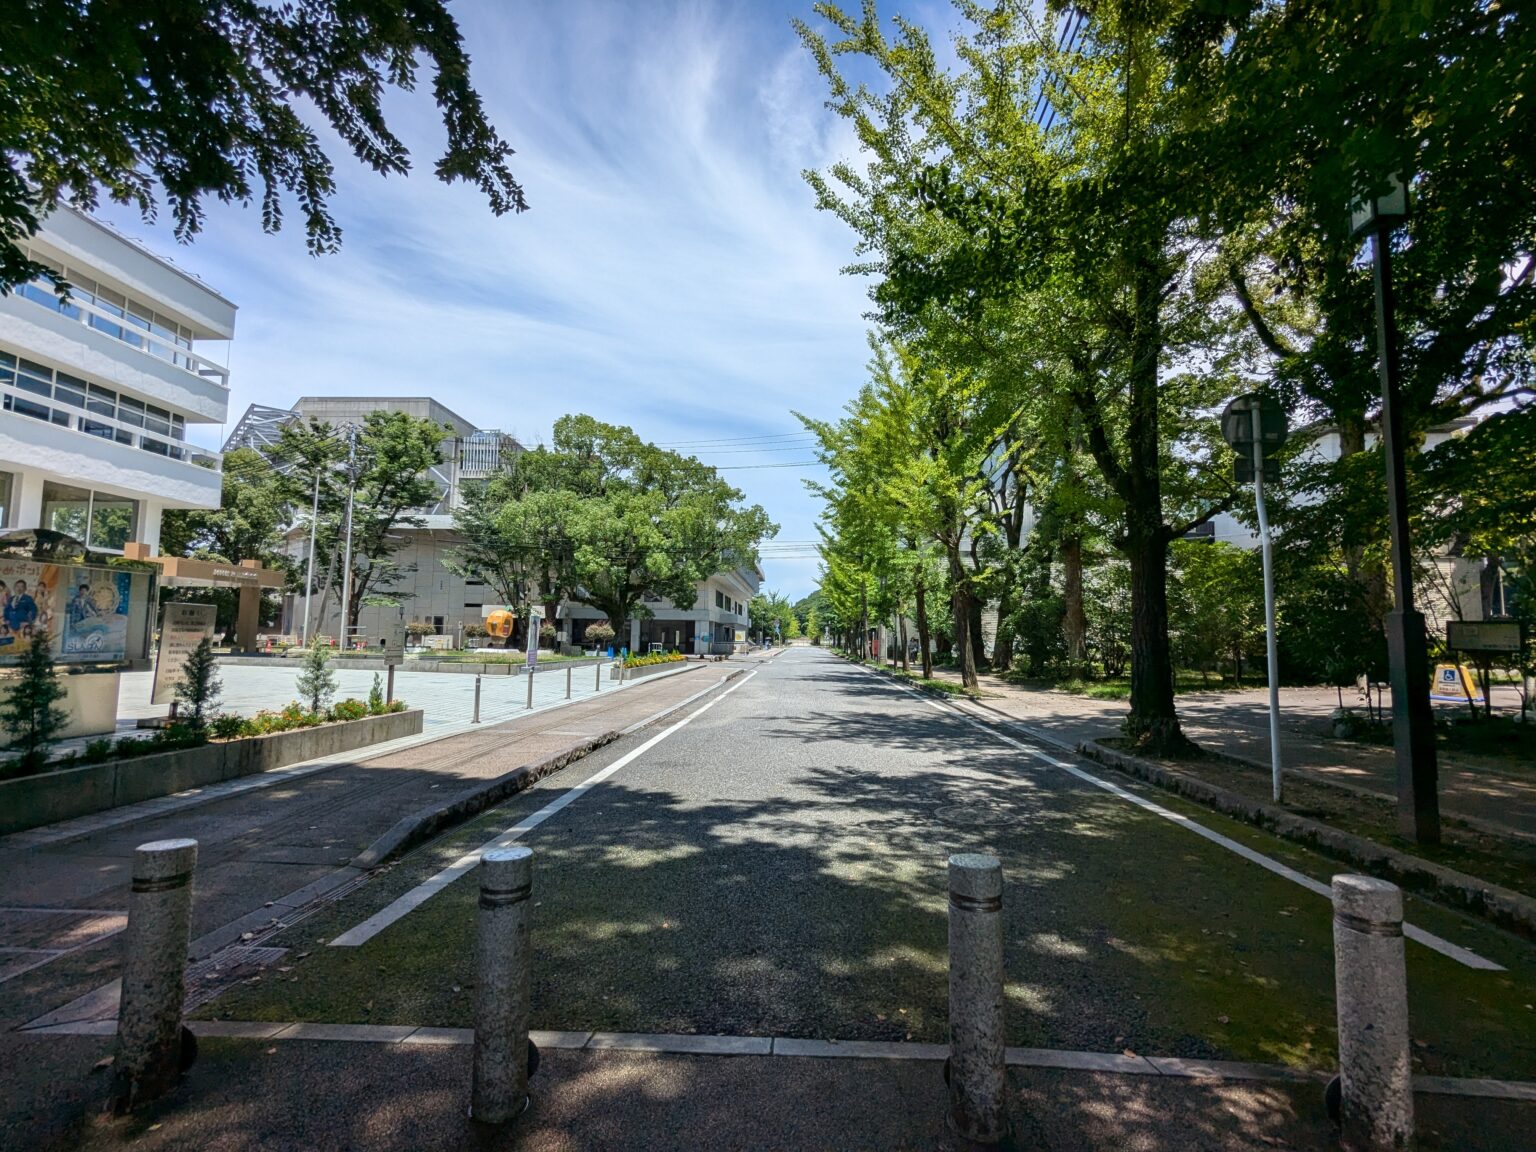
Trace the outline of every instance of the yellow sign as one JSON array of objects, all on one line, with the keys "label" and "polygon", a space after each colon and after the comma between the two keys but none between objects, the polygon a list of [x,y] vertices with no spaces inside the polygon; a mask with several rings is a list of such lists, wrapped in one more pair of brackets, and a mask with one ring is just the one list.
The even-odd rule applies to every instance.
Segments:
[{"label": "yellow sign", "polygon": [[1470,671],[1465,665],[1439,664],[1435,669],[1430,699],[1435,700],[1481,704],[1485,702],[1483,696],[1476,686]]}]

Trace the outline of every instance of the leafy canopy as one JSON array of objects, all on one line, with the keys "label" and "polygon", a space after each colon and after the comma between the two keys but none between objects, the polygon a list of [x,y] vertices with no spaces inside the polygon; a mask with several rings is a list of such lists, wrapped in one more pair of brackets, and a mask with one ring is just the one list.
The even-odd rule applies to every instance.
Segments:
[{"label": "leafy canopy", "polygon": [[298,107],[314,108],[358,160],[383,175],[407,173],[409,151],[386,123],[382,104],[387,86],[412,91],[423,60],[433,71],[432,90],[447,133],[447,147],[433,169],[441,181],[469,181],[484,193],[494,214],[526,210],[525,194],[506,164],[512,151],[492,126],[472,85],[459,29],[443,0],[295,0],[279,4],[235,0],[9,0],[0,11],[0,291],[46,273],[17,246],[62,199],[93,208],[101,192],[153,219],[164,196],[180,239],[189,240],[202,228],[206,198],[245,204],[259,198],[264,230],[280,229],[287,195],[296,198],[312,254],[335,252],[342,236],[328,205],[335,188],[332,163]]}]

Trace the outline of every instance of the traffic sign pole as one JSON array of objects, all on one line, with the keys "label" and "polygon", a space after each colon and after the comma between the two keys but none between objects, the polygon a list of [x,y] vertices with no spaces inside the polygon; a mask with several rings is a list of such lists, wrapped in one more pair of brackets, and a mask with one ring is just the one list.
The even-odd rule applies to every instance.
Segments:
[{"label": "traffic sign pole", "polygon": [[1260,408],[1256,405],[1251,414],[1253,433],[1252,456],[1254,464],[1254,484],[1262,560],[1266,628],[1267,667],[1270,719],[1270,744],[1272,767],[1272,797],[1277,804],[1282,801],[1282,766],[1280,746],[1279,689],[1272,548],[1264,492],[1264,448]]}]

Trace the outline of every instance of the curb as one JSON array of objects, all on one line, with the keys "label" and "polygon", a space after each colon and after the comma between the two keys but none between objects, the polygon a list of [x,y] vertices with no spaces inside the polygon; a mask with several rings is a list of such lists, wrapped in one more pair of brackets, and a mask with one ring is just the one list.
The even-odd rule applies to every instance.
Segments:
[{"label": "curb", "polygon": [[[576,742],[534,765],[526,765],[465,790],[403,818],[347,864],[348,869],[370,870],[432,838],[446,829],[462,822],[528,788],[541,779],[588,755],[598,749],[677,711],[742,674],[745,670],[737,669],[713,684],[621,730],[609,730],[593,738]],[[681,670],[669,670],[656,678],[678,674]]]},{"label": "curb", "polygon": [[609,730],[594,738],[576,742],[536,764],[526,765],[463,791],[441,802],[425,807],[402,819],[349,862],[347,867],[363,870],[371,869],[431,838],[447,828],[464,821],[526,789],[539,780],[619,738],[619,731]]},{"label": "curb", "polygon": [[1536,938],[1536,899],[1292,813],[1264,802],[1253,800],[1185,774],[1089,740],[1079,745],[1077,751],[1090,759],[1292,841],[1316,848],[1412,890],[1437,898],[1459,910],[1469,912],[1529,938]]}]

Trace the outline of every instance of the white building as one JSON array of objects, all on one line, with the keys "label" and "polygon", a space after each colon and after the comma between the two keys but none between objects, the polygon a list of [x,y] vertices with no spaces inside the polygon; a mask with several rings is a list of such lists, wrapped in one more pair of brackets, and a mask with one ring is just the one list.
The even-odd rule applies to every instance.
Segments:
[{"label": "white building", "polygon": [[[400,545],[391,558],[397,576],[381,594],[398,605],[364,604],[357,626],[364,640],[379,637],[402,620],[421,623],[451,646],[462,646],[467,626],[478,625],[501,605],[492,587],[455,571],[454,554],[460,543],[452,512],[463,504],[463,485],[485,479],[501,468],[506,456],[524,449],[513,437],[499,431],[481,429],[430,397],[302,397],[288,410],[251,405],[225,443],[225,452],[241,446],[260,448],[274,441],[283,423],[296,418],[312,418],[335,427],[363,423],[373,411],[401,412],[447,426],[439,465],[430,471],[437,490],[432,507],[417,510],[418,525],[397,528]],[[648,594],[643,603],[651,618],[630,620],[629,636],[615,641],[641,653],[656,645],[693,654],[728,652],[747,641],[748,603],[761,587],[762,573],[751,566],[714,575],[699,584],[695,603],[682,607]],[[605,618],[601,611],[569,600],[559,606],[555,623],[564,643],[582,643],[587,626]],[[312,631],[339,636],[341,625],[338,598],[333,594],[322,608],[317,599],[313,609]],[[281,632],[298,635],[304,609],[302,593],[285,597]],[[288,546],[296,561],[307,560],[308,530],[306,520],[292,526]],[[336,558],[318,556],[317,574],[335,566]]]},{"label": "white building", "polygon": [[228,401],[228,373],[222,365],[205,355],[207,342],[227,342],[233,335],[236,307],[203,283],[82,213],[61,206],[23,246],[34,259],[57,270],[70,284],[71,300],[62,303],[49,282],[33,282],[0,299],[0,529],[53,529],[77,538],[94,552],[119,553],[132,541],[158,552],[161,518],[167,508],[217,508],[221,495],[220,455],[188,443],[188,426],[224,423]]}]

